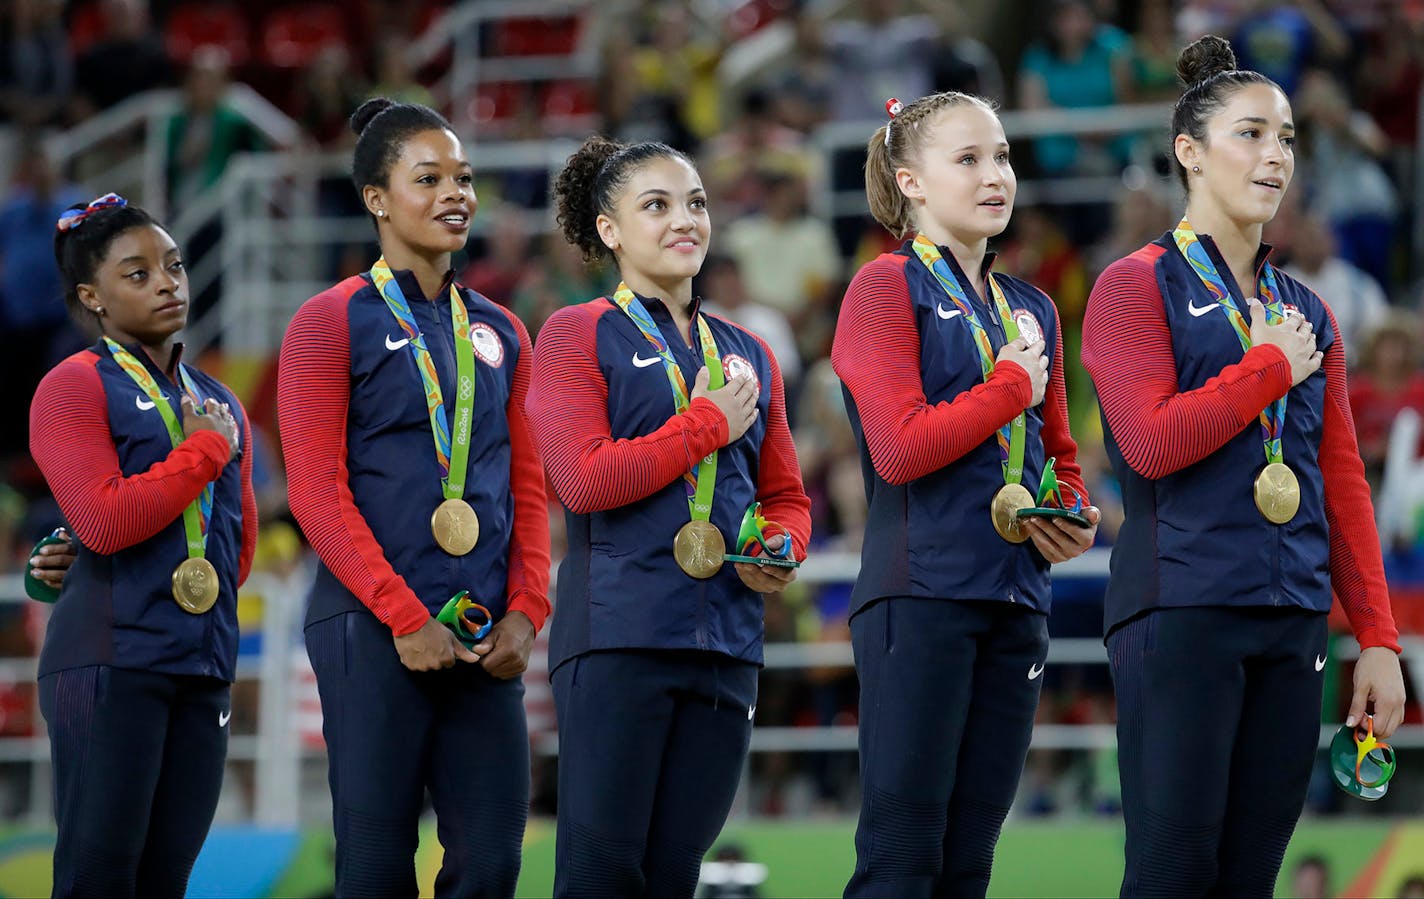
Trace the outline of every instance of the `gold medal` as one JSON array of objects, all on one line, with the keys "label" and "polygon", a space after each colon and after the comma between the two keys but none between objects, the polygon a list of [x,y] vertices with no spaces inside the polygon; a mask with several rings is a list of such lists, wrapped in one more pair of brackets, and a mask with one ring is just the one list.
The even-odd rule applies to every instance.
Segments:
[{"label": "gold medal", "polygon": [[1029,534],[1021,525],[1021,521],[1017,516],[1018,510],[1035,507],[1036,503],[1033,496],[1028,489],[1021,484],[1015,483],[1005,485],[996,492],[991,502],[991,517],[994,528],[1001,537],[1010,543],[1020,543],[1028,540]]},{"label": "gold medal", "polygon": [[1299,481],[1295,473],[1285,463],[1273,462],[1266,465],[1254,482],[1254,498],[1258,509],[1267,520],[1277,525],[1289,522],[1298,511],[1301,497]]},{"label": "gold medal", "polygon": [[447,499],[438,506],[432,516],[431,523],[432,531],[437,545],[451,556],[462,556],[468,554],[477,544],[479,533],[479,519],[470,504],[462,499]]},{"label": "gold medal", "polygon": [[176,602],[185,611],[195,615],[207,612],[215,603],[219,594],[219,579],[215,568],[207,559],[194,557],[187,559],[176,567],[172,575],[172,591]]},{"label": "gold medal", "polygon": [[724,564],[725,542],[722,533],[708,521],[694,520],[682,526],[676,534],[673,547],[675,560],[681,569],[690,576],[699,579],[710,578],[718,572]]}]

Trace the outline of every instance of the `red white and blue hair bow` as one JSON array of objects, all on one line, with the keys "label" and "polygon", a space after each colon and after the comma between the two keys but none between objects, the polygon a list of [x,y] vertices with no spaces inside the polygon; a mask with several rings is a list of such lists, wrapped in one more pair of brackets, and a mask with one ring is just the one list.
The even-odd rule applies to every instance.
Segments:
[{"label": "red white and blue hair bow", "polygon": [[111,192],[93,200],[84,208],[67,210],[59,217],[56,228],[60,231],[68,231],[78,226],[91,215],[103,209],[126,206],[127,202],[123,197]]}]

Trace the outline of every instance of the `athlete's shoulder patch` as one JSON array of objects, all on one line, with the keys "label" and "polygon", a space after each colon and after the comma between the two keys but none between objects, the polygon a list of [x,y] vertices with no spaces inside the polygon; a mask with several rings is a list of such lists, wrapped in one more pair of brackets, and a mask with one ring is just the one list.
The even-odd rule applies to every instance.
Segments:
[{"label": "athlete's shoulder patch", "polygon": [[723,356],[723,366],[726,379],[730,381],[737,377],[747,377],[753,382],[758,392],[760,392],[761,384],[756,368],[749,360],[739,354],[729,353]]},{"label": "athlete's shoulder patch", "polygon": [[1044,332],[1041,324],[1033,312],[1026,308],[1013,309],[1011,314],[1014,322],[1018,328],[1020,334],[1029,344],[1043,338]]},{"label": "athlete's shoulder patch", "polygon": [[484,322],[476,322],[471,326],[470,336],[476,355],[484,362],[492,368],[498,368],[503,364],[505,354],[503,342],[492,326]]}]

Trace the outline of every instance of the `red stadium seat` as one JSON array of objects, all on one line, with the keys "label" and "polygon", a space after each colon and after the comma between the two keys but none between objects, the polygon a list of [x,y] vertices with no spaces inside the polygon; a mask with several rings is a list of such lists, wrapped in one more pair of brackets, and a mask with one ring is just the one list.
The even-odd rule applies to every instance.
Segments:
[{"label": "red stadium seat", "polygon": [[563,118],[590,115],[596,112],[596,102],[593,86],[590,82],[581,80],[568,80],[549,83],[545,88],[542,109],[544,116],[552,118]]},{"label": "red stadium seat", "polygon": [[89,2],[77,7],[69,20],[68,31],[71,52],[77,57],[105,36],[107,28],[106,18],[100,2]]},{"label": "red stadium seat", "polygon": [[484,124],[498,123],[512,118],[522,105],[533,101],[527,84],[519,82],[488,82],[480,85],[475,94],[469,101],[468,117],[473,121]]},{"label": "red stadium seat", "polygon": [[495,27],[492,51],[499,56],[511,56],[568,55],[576,49],[582,19],[575,15],[563,16],[507,18],[498,22]]},{"label": "red stadium seat", "polygon": [[220,46],[227,54],[229,63],[234,66],[244,65],[248,60],[250,48],[246,23],[234,6],[225,3],[195,2],[176,7],[170,15],[166,30],[166,44],[169,55],[179,64],[188,64],[199,47]]},{"label": "red stadium seat", "polygon": [[312,3],[299,6],[274,10],[267,18],[263,26],[262,55],[266,64],[283,69],[299,69],[308,66],[322,49],[332,44],[350,47],[344,17],[337,7],[319,3]]},{"label": "red stadium seat", "polygon": [[791,5],[790,0],[745,0],[728,16],[728,28],[734,38],[739,39],[746,37],[785,14]]}]

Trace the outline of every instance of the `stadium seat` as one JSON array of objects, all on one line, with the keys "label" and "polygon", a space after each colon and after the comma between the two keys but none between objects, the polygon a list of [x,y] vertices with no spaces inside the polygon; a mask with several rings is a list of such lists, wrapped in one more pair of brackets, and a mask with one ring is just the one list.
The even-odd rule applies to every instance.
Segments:
[{"label": "stadium seat", "polygon": [[482,124],[497,124],[512,118],[522,105],[533,101],[529,86],[520,82],[489,82],[480,84],[476,92],[469,102],[468,115],[469,119]]},{"label": "stadium seat", "polygon": [[591,115],[596,112],[596,103],[593,86],[588,80],[564,80],[551,82],[545,87],[543,95],[542,112],[545,117],[558,119]]},{"label": "stadium seat", "polygon": [[748,36],[785,14],[791,4],[788,0],[746,0],[734,9],[728,17],[728,29],[734,39],[739,40]]},{"label": "stadium seat", "polygon": [[582,19],[575,15],[560,16],[507,18],[495,23],[492,51],[497,56],[555,56],[571,54],[576,48]]},{"label": "stadium seat", "polygon": [[107,25],[101,2],[89,2],[76,7],[69,19],[68,30],[71,51],[76,58],[105,36]]},{"label": "stadium seat", "polygon": [[343,15],[337,7],[321,3],[312,3],[289,8],[275,9],[267,18],[263,26],[262,43],[262,57],[268,65],[283,69],[298,69],[307,67],[324,47],[334,43],[350,48]]},{"label": "stadium seat", "polygon": [[193,2],[176,7],[170,15],[166,30],[166,47],[171,58],[179,64],[188,65],[198,47],[217,46],[226,51],[231,66],[242,66],[248,61],[250,50],[247,25],[234,6],[225,3]]}]

